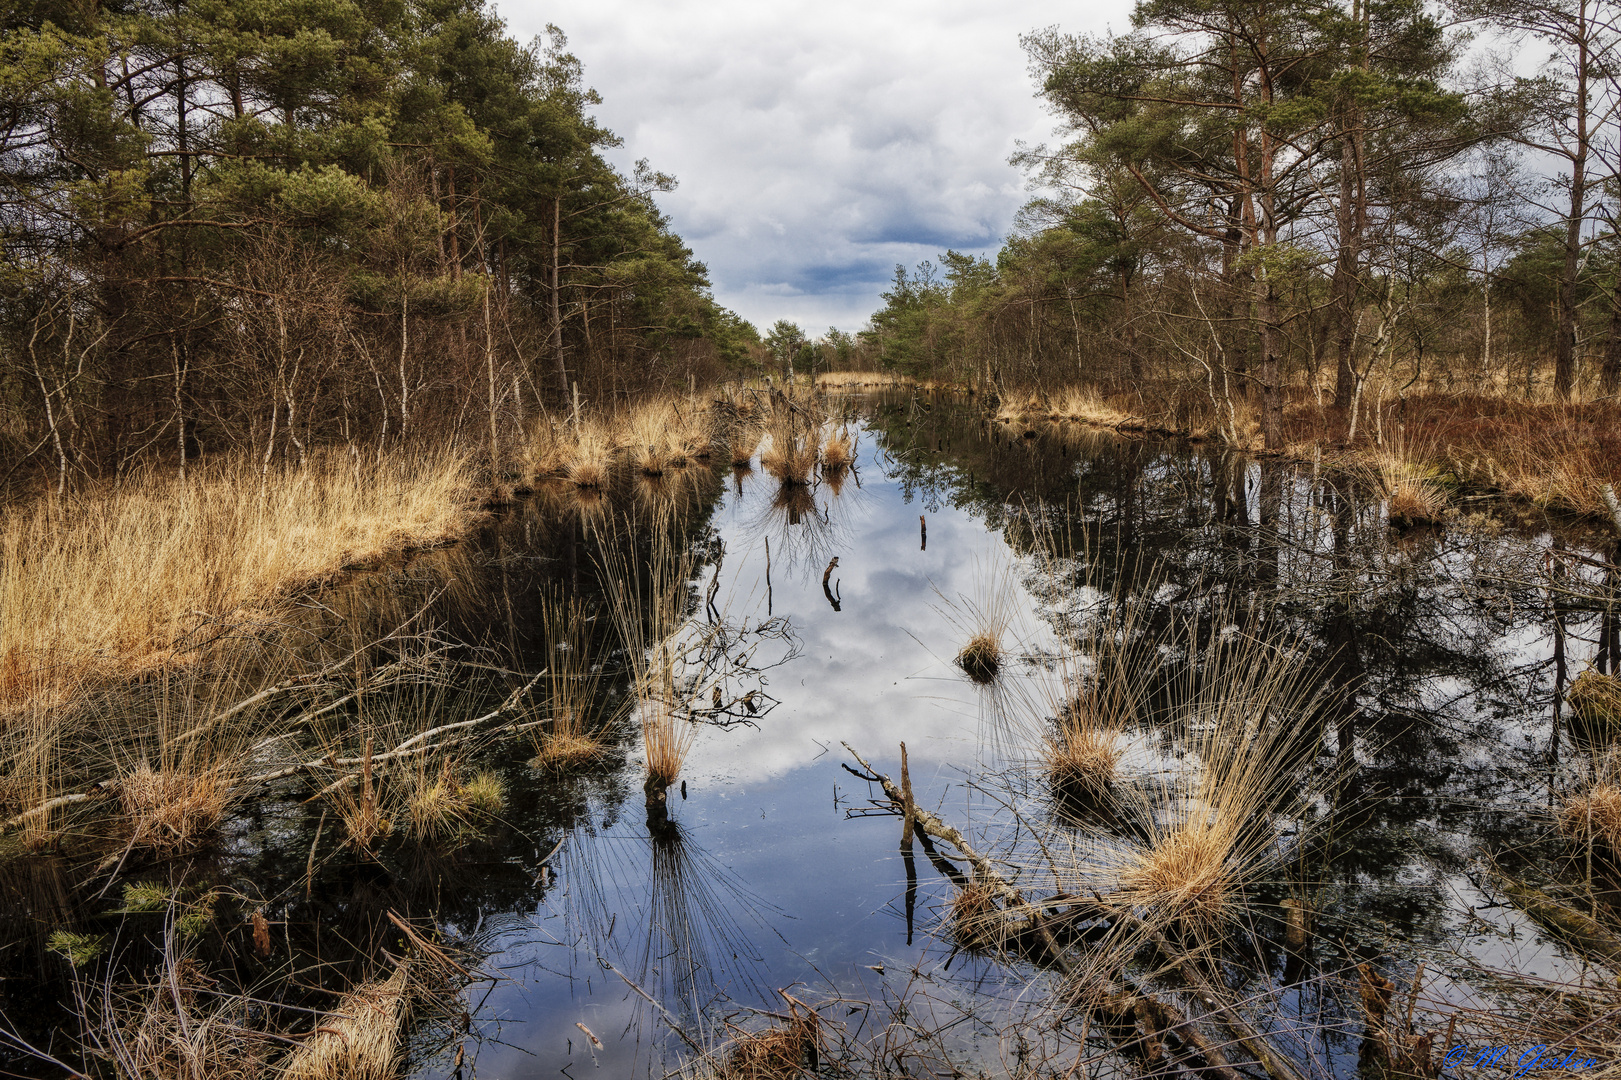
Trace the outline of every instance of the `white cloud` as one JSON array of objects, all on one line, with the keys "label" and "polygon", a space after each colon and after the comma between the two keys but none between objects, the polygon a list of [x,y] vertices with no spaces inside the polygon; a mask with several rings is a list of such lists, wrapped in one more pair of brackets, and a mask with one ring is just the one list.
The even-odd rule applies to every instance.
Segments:
[{"label": "white cloud", "polygon": [[[1021,175],[1006,163],[1016,140],[1045,140],[1053,125],[1034,94],[1017,36],[1053,21],[1051,5],[1015,0],[996,5],[949,0],[792,0],[786,3],[653,3],[635,0],[497,0],[513,34],[525,40],[552,22],[562,27],[604,102],[597,114],[626,141],[615,159],[624,166],[643,156],[680,179],[680,189],[660,199],[677,230],[709,266],[718,299],[761,326],[788,317],[815,331],[833,325],[854,330],[875,309],[894,265],[935,257],[946,248],[993,253],[1025,196]],[[1066,21],[1068,31],[1125,29],[1129,2],[1109,0]]]}]

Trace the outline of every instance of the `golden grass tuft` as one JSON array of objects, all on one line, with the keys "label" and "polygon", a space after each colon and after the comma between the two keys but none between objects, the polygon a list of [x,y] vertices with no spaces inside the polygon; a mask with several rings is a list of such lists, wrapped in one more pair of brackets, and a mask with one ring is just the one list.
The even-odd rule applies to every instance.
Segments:
[{"label": "golden grass tuft", "polygon": [[813,435],[796,434],[786,428],[780,428],[770,433],[760,458],[762,468],[783,485],[805,486],[809,484],[812,471],[817,463],[818,445]]},{"label": "golden grass tuft", "polygon": [[131,833],[130,846],[168,854],[190,850],[215,834],[231,802],[230,784],[218,769],[191,771],[171,768],[153,769],[149,762],[143,762],[118,782],[120,807]]},{"label": "golden grass tuft", "polygon": [[842,427],[828,436],[822,448],[821,456],[824,472],[840,472],[850,467],[854,460],[854,442],[847,428]]},{"label": "golden grass tuft", "polygon": [[564,474],[568,480],[580,488],[599,490],[608,486],[611,479],[614,453],[613,438],[605,423],[594,419],[580,422],[570,433],[568,462]]},{"label": "golden grass tuft", "polygon": [[546,651],[546,667],[542,682],[542,697],[550,721],[535,735],[533,764],[540,769],[564,771],[588,766],[608,755],[602,734],[613,718],[604,711],[605,689],[602,666],[595,662],[595,636],[599,618],[598,608],[580,597],[553,589],[543,592],[540,605]]},{"label": "golden grass tuft", "polygon": [[470,522],[471,471],[466,459],[452,452],[425,453],[368,463],[336,453],[312,455],[306,467],[263,470],[244,456],[192,470],[184,482],[169,474],[145,473],[69,499],[48,497],[9,513],[0,525],[0,715],[35,702],[59,703],[83,681],[119,680],[205,658],[199,643],[219,636],[219,621],[267,623],[279,614],[293,592],[351,566],[366,565],[400,549],[435,544],[462,534]]},{"label": "golden grass tuft", "polygon": [[1585,741],[1602,745],[1611,745],[1621,739],[1621,676],[1603,674],[1595,670],[1585,670],[1571,685],[1566,698],[1572,711],[1571,726],[1573,733]]},{"label": "golden grass tuft", "polygon": [[917,381],[913,378],[896,372],[872,371],[838,371],[819,373],[816,379],[816,386],[823,389],[846,390],[868,388],[882,388],[912,385]]},{"label": "golden grass tuft", "polygon": [[421,840],[441,840],[466,834],[500,813],[505,806],[505,788],[500,776],[484,770],[465,782],[458,780],[447,763],[436,778],[420,777],[407,801],[410,835]]},{"label": "golden grass tuft", "polygon": [[1156,838],[1121,875],[1123,899],[1153,909],[1160,917],[1187,922],[1204,929],[1216,927],[1228,913],[1230,898],[1239,877],[1228,863],[1238,839],[1232,822],[1219,816],[1213,821],[1190,820]]},{"label": "golden grass tuft", "polygon": [[536,768],[565,772],[589,767],[608,756],[608,749],[601,739],[591,736],[566,732],[548,732],[541,736],[533,762]]},{"label": "golden grass tuft", "polygon": [[1558,826],[1562,834],[1581,843],[1596,842],[1602,843],[1614,852],[1621,853],[1621,786],[1607,779],[1596,783],[1583,792],[1566,798],[1559,807]]},{"label": "golden grass tuft", "polygon": [[282,1080],[397,1080],[402,1062],[401,1032],[409,1011],[406,967],[402,962],[387,980],[365,982],[344,996],[331,1012],[320,1018],[312,1035],[290,1055],[281,1074]]},{"label": "golden grass tuft", "polygon": [[1001,669],[1002,661],[1002,649],[999,636],[987,631],[974,634],[965,644],[954,659],[957,664],[975,683],[987,684],[995,680]]},{"label": "golden grass tuft", "polygon": [[1114,782],[1123,752],[1118,731],[1093,723],[1085,723],[1061,716],[1056,732],[1048,738],[1044,750],[1048,774],[1055,789],[1065,793],[1087,796],[1096,796],[1106,793]]},{"label": "golden grass tuft", "polygon": [[953,935],[963,947],[972,949],[995,948],[1002,944],[1007,925],[1004,913],[995,901],[993,892],[988,885],[975,881],[958,891],[951,901],[949,915]]},{"label": "golden grass tuft", "polygon": [[791,1080],[811,1074],[819,1059],[821,1043],[820,1019],[813,1009],[791,1006],[791,1013],[786,1022],[762,1030],[735,1034],[719,1071],[720,1080]]},{"label": "golden grass tuft", "polygon": [[1374,478],[1386,494],[1389,520],[1396,525],[1434,524],[1441,521],[1448,504],[1446,492],[1440,481],[1441,471],[1426,460],[1427,455],[1417,454],[1399,441],[1368,456],[1368,464]]},{"label": "golden grass tuft", "polygon": [[740,424],[733,429],[728,441],[732,466],[739,468],[749,467],[757,450],[759,449],[762,439],[757,429],[746,427]]}]

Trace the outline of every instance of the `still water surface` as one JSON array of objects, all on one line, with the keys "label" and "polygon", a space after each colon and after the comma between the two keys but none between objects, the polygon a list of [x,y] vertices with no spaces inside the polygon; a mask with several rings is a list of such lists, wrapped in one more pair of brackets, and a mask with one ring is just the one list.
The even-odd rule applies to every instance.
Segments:
[{"label": "still water surface", "polygon": [[[804,998],[874,1000],[911,988],[976,1016],[950,1035],[963,1054],[992,1064],[1000,1051],[989,1029],[1033,975],[1029,968],[956,951],[941,922],[952,888],[920,860],[921,888],[908,921],[896,818],[860,815],[874,791],[844,769],[846,743],[893,776],[905,741],[918,800],[995,846],[1008,827],[989,778],[1039,805],[1039,785],[1029,779],[1041,717],[1017,717],[1025,697],[1009,686],[1043,678],[1039,657],[1053,648],[1052,620],[1150,579],[1168,614],[1204,595],[1264,608],[1306,642],[1342,707],[1319,752],[1326,770],[1355,762],[1352,805],[1311,873],[1321,938],[1340,943],[1325,967],[1367,957],[1398,969],[1428,957],[1434,973],[1480,964],[1557,977],[1575,966],[1519,914],[1495,904],[1483,856],[1541,866],[1560,851],[1547,809],[1560,748],[1553,719],[1556,676],[1577,674],[1593,656],[1596,620],[1568,611],[1557,630],[1537,575],[1549,545],[1583,546],[1584,539],[1542,526],[1467,524],[1407,535],[1391,531],[1376,496],[1302,466],[1250,462],[1217,449],[1087,432],[991,428],[963,401],[877,397],[850,401],[861,417],[857,470],[841,484],[819,483],[809,505],[784,506],[771,477],[718,465],[680,478],[693,542],[710,557],[693,585],[694,604],[708,594],[722,548],[716,603],[728,620],[785,619],[791,635],[761,644],[766,710],[754,728],[704,729],[670,798],[671,829],[648,828],[640,786],[639,742],[627,739],[622,765],[564,781],[509,763],[510,825],[484,866],[460,866],[456,891],[479,898],[444,916],[494,950],[484,967],[504,977],[474,1011],[480,1077],[662,1075],[678,1052],[668,1019],[708,1041],[755,1008],[782,1009],[778,987]],[[500,563],[511,612],[534,582],[560,576],[590,591],[593,543],[562,493],[543,494],[502,521],[485,549]],[[975,687],[951,661],[965,638],[965,612],[994,593],[1007,608],[1017,659],[997,690]],[[1339,1075],[1355,1071],[1356,1037],[1340,1000],[1320,985],[1282,993],[1284,1009],[1327,1016],[1326,1031],[1298,1040],[1297,1057]],[[1083,557],[1036,559],[1031,538],[1037,520]],[[626,489],[615,496],[625,509],[668,492]],[[1283,967],[1283,957],[1264,951],[1255,964]],[[419,1075],[451,1075],[441,1059]]]}]

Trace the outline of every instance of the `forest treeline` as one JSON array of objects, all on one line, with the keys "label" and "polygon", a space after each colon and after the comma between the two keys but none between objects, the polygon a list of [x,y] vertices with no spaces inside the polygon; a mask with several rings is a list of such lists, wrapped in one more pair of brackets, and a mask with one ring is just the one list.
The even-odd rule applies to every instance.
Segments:
[{"label": "forest treeline", "polygon": [[1456,0],[1444,8],[1421,0],[1139,0],[1128,34],[1090,37],[1046,29],[1022,39],[1040,94],[1061,125],[1054,144],[1023,147],[1015,157],[1043,194],[1027,203],[995,261],[955,252],[897,274],[862,343],[887,366],[921,377],[962,379],[1003,389],[1090,381],[1115,389],[1174,384],[1218,407],[1252,409],[1269,448],[1282,448],[1284,407],[1305,399],[1340,437],[1352,432],[1370,393],[1398,396],[1413,389],[1560,398],[1613,396],[1621,384],[1621,240],[1613,221],[1621,163],[1617,137],[1621,43],[1617,4],[1595,0]]},{"label": "forest treeline", "polygon": [[557,28],[531,46],[517,43],[484,0],[19,0],[0,19],[0,471],[11,487],[45,473],[54,488],[136,467],[230,448],[263,463],[303,460],[313,447],[338,444],[375,453],[399,441],[458,434],[498,460],[522,439],[527,420],[580,394],[600,404],[657,385],[713,376],[759,340],[753,328],[711,298],[705,268],[671,229],[652,199],[675,182],[642,162],[627,176],[603,156],[621,141],[591,116],[598,99]]}]

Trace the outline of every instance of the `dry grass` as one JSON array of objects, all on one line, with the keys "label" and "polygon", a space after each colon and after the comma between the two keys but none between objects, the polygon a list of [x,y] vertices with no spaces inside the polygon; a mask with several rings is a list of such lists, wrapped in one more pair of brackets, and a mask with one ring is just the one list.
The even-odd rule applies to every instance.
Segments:
[{"label": "dry grass", "polygon": [[1067,713],[1058,717],[1056,731],[1047,739],[1044,750],[1048,774],[1055,788],[1063,793],[1094,797],[1108,792],[1113,785],[1123,752],[1119,730],[1086,714]]},{"label": "dry grass", "polygon": [[1582,792],[1565,798],[1559,808],[1558,825],[1561,833],[1580,843],[1598,842],[1621,854],[1621,786],[1612,778],[1599,780]]},{"label": "dry grass", "polygon": [[598,610],[578,596],[566,595],[559,590],[548,590],[540,600],[547,654],[543,702],[550,722],[536,736],[534,765],[542,769],[567,770],[589,766],[608,753],[602,734],[613,718],[604,712],[603,667],[593,659]]},{"label": "dry grass", "polygon": [[815,1073],[821,1047],[821,1029],[819,1017],[813,1010],[791,1005],[791,1013],[786,1022],[763,1030],[735,1033],[719,1069],[719,1080],[792,1080]]},{"label": "dry grass", "polygon": [[504,783],[493,772],[480,772],[464,782],[460,780],[453,765],[447,761],[442,763],[438,773],[419,772],[406,799],[408,833],[414,840],[437,841],[467,835],[501,812],[505,803]]},{"label": "dry grass", "polygon": [[578,487],[597,490],[607,487],[611,480],[614,455],[614,440],[606,424],[599,419],[583,420],[570,431],[568,445],[569,455],[564,474],[567,479]]},{"label": "dry grass", "polygon": [[230,780],[218,769],[192,771],[175,768],[153,769],[149,763],[143,762],[118,781],[121,810],[129,828],[131,847],[163,853],[177,853],[195,848],[216,833],[232,801]]},{"label": "dry grass", "polygon": [[286,1061],[281,1080],[397,1080],[402,1062],[401,1032],[409,1011],[406,965],[402,962],[388,979],[363,983],[345,995],[331,1012],[320,1018],[314,1033]]},{"label": "dry grass", "polygon": [[841,427],[828,435],[822,447],[821,456],[824,472],[839,472],[850,467],[854,460],[855,452],[854,441],[847,427]]},{"label": "dry grass", "polygon": [[734,427],[728,441],[733,466],[739,468],[748,468],[763,439],[759,431],[740,424]]},{"label": "dry grass", "polygon": [[819,373],[816,380],[816,387],[824,389],[844,390],[864,388],[882,388],[914,385],[918,380],[896,372],[870,371],[840,371]]},{"label": "dry grass", "polygon": [[667,470],[685,467],[692,461],[709,457],[710,433],[708,420],[700,403],[688,400],[684,402],[669,398],[651,398],[639,402],[618,422],[621,432],[620,441],[627,451],[633,467],[645,476],[662,476]]},{"label": "dry grass", "polygon": [[1607,746],[1615,744],[1621,737],[1621,676],[1603,674],[1590,668],[1581,674],[1571,685],[1566,699],[1572,711],[1572,731],[1580,738],[1588,742]]},{"label": "dry grass", "polygon": [[1151,925],[1175,924],[1220,936],[1219,924],[1238,911],[1245,886],[1262,879],[1283,857],[1273,823],[1299,818],[1305,797],[1299,778],[1310,759],[1312,725],[1308,722],[1321,690],[1304,664],[1305,653],[1293,641],[1216,630],[1225,620],[1212,620],[1206,642],[1191,650],[1174,697],[1178,703],[1171,719],[1175,743],[1187,751],[1139,793],[1138,815],[1146,826],[1145,836],[1115,850],[1119,898],[1142,911]]},{"label": "dry grass", "polygon": [[949,912],[951,930],[959,944],[969,949],[992,949],[1002,946],[1007,926],[1007,915],[996,902],[993,890],[988,886],[978,882],[971,882],[968,886],[959,890],[952,899]]},{"label": "dry grass", "polygon": [[1371,477],[1386,494],[1388,517],[1392,524],[1405,525],[1433,524],[1441,521],[1448,504],[1447,495],[1441,482],[1442,470],[1430,462],[1431,455],[1416,450],[1398,438],[1386,446],[1373,451],[1365,457]]},{"label": "dry grass", "polygon": [[762,468],[783,485],[808,485],[818,457],[818,443],[813,433],[794,431],[789,425],[777,425],[769,434],[760,458]]},{"label": "dry grass", "polygon": [[202,657],[202,643],[218,635],[220,620],[241,624],[275,619],[291,592],[349,566],[368,564],[402,548],[438,543],[461,534],[469,522],[470,471],[466,459],[446,451],[365,464],[337,453],[315,456],[306,468],[261,472],[244,457],[193,471],[187,480],[149,473],[72,500],[47,498],[9,514],[0,526],[0,714],[14,712],[32,701],[61,702],[84,682],[123,679]]},{"label": "dry grass", "polygon": [[1002,667],[1002,650],[1000,636],[989,630],[974,634],[964,645],[955,658],[957,665],[976,683],[987,684],[995,680]]},{"label": "dry grass", "polygon": [[686,606],[693,565],[692,553],[678,548],[669,528],[654,526],[651,550],[645,563],[606,551],[600,565],[612,617],[630,665],[638,703],[636,709],[642,730],[649,792],[662,791],[679,777],[681,767],[696,737],[697,725],[677,714],[680,706],[680,638],[691,621]]}]

